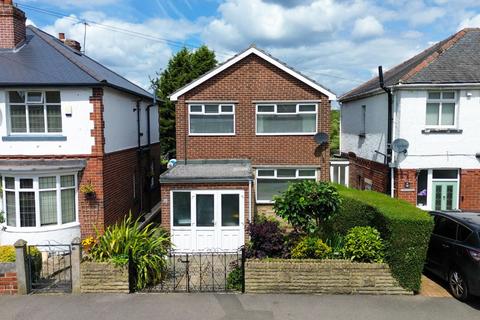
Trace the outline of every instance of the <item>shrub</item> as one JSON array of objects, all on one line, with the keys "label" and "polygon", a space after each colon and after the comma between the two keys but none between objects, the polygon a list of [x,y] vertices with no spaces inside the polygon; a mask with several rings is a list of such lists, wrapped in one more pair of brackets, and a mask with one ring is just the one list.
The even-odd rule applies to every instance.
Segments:
[{"label": "shrub", "polygon": [[136,285],[139,290],[149,285],[155,285],[161,280],[165,270],[166,265],[166,261],[165,257],[171,244],[168,234],[162,229],[155,227],[151,224],[142,229],[139,228],[139,220],[133,220],[131,214],[124,218],[122,222],[108,227],[102,236],[97,232],[97,239],[91,247],[87,257],[94,261],[107,261],[122,266],[128,265],[129,259],[129,254],[131,254],[132,262],[136,272]]},{"label": "shrub", "polygon": [[376,262],[378,263],[383,262],[384,256],[384,244],[381,238],[379,231],[372,227],[363,227],[359,226],[353,228],[347,233],[343,250],[345,258],[358,262]]},{"label": "shrub", "polygon": [[289,222],[294,228],[302,230],[308,233],[312,233],[318,230],[322,223],[330,219],[332,215],[336,212],[340,204],[340,198],[335,186],[329,183],[310,180],[306,180],[289,184],[287,190],[280,195],[275,197],[274,209],[277,215]]},{"label": "shrub", "polygon": [[332,249],[320,239],[316,237],[311,236],[307,236],[300,241],[293,249],[291,254],[292,258],[297,259],[323,259],[328,258],[331,253]]},{"label": "shrub", "polygon": [[16,254],[14,246],[8,245],[3,245],[5,246],[0,246],[0,262],[15,262],[16,260]]},{"label": "shrub", "polygon": [[283,229],[280,229],[278,222],[264,219],[257,219],[259,220],[249,224],[250,244],[248,248],[247,255],[249,257],[259,258],[272,257],[280,257],[283,251],[284,237]]},{"label": "shrub", "polygon": [[341,259],[343,258],[344,238],[341,234],[337,233],[332,233],[325,241],[326,244],[331,247],[331,251],[330,258],[335,259]]},{"label": "shrub", "polygon": [[242,289],[242,285],[243,279],[242,270],[238,264],[238,262],[234,261],[231,265],[233,268],[229,273],[227,277],[227,286],[226,284],[227,289],[232,290],[241,291]]},{"label": "shrub", "polygon": [[352,226],[363,225],[369,225],[377,229],[385,243],[385,260],[389,265],[393,275],[403,287],[409,290],[419,291],[421,282],[421,276],[425,262],[428,245],[433,225],[433,220],[429,214],[405,201],[391,198],[387,195],[371,191],[364,191],[337,186],[342,199],[342,203],[340,209],[333,219],[332,224],[334,230],[344,235]]}]

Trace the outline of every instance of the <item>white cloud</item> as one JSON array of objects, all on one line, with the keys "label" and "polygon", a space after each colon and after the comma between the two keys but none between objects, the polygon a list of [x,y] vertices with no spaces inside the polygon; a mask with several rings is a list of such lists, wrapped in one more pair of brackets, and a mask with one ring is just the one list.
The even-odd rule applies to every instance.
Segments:
[{"label": "white cloud", "polygon": [[355,22],[352,34],[355,37],[359,38],[375,36],[381,35],[384,31],[383,26],[375,17],[371,16],[366,17],[357,19]]},{"label": "white cloud", "polygon": [[[101,26],[92,24],[87,28],[86,54],[144,88],[149,88],[149,77],[154,77],[158,71],[165,67],[172,54],[172,48],[166,43],[160,39],[169,39],[181,42],[195,32],[196,28],[193,23],[183,20],[155,19],[148,20],[141,23],[133,23],[111,18],[101,13],[95,12],[86,12],[81,17],[103,24]],[[43,28],[47,32],[55,36],[62,32],[69,38],[79,41],[83,47],[84,31],[84,25],[78,23],[69,17],[56,20],[54,24]],[[127,30],[131,33],[112,31],[111,27]],[[142,36],[133,33],[147,35]]]},{"label": "white cloud", "polygon": [[462,21],[460,23],[457,29],[460,30],[464,28],[470,27],[471,28],[480,27],[480,14],[478,14],[465,19]]}]

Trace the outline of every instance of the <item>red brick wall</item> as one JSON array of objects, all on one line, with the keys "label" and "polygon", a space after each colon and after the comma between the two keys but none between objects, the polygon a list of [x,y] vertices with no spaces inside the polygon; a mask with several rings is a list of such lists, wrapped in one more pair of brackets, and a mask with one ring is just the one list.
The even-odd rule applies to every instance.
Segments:
[{"label": "red brick wall", "polygon": [[[150,182],[146,174],[150,172],[150,164],[143,160],[141,171],[138,170],[137,152],[136,148],[111,153],[105,155],[104,164],[104,180],[105,196],[104,200],[105,210],[105,224],[110,225],[120,220],[131,211],[134,216],[138,216],[140,207],[140,195],[142,198],[144,211],[148,210],[147,193],[151,193],[151,205],[153,206],[158,203],[160,194],[158,189],[159,163],[160,146],[158,142],[157,144],[152,145],[151,150],[152,154],[151,159],[155,165],[154,175],[155,187],[150,190]],[[143,175],[144,187],[140,185],[139,173]],[[136,196],[134,200],[133,177],[135,173],[135,192]],[[145,160],[146,156],[144,153],[143,157]]]},{"label": "red brick wall", "polygon": [[459,204],[461,209],[467,211],[471,211],[480,212],[480,170],[468,169],[462,169],[460,173],[460,200]]},{"label": "red brick wall", "polygon": [[[396,169],[395,172],[395,197],[405,200],[415,206],[417,202],[417,169]],[[409,186],[406,186],[408,182]]]},{"label": "red brick wall", "polygon": [[17,8],[9,4],[3,4],[3,0],[0,4],[0,49],[12,49],[16,47],[19,43],[25,40],[26,34],[26,29],[25,24],[26,18],[24,12]]},{"label": "red brick wall", "polygon": [[[247,239],[247,231],[249,207],[249,192],[248,181],[243,183],[219,183],[197,184],[193,183],[183,184],[161,184],[161,225],[168,230],[170,230],[171,219],[170,218],[170,190],[183,190],[187,189],[194,190],[217,190],[221,189],[230,190],[244,190],[245,231],[245,239]],[[252,219],[254,209],[253,205],[254,201],[252,201]],[[254,198],[254,192],[252,187],[252,198]]]},{"label": "red brick wall", "polygon": [[[321,178],[325,180],[329,179],[329,148],[319,149],[312,136],[256,136],[255,124],[256,120],[254,101],[266,101],[309,100],[320,101],[319,108],[318,132],[329,132],[330,126],[330,103],[327,97],[288,74],[255,55],[251,55],[180,97],[176,105],[176,147],[178,159],[185,159],[185,137],[186,139],[187,159],[250,159],[253,165],[269,164],[274,165],[317,165],[322,167]],[[237,101],[235,109],[235,136],[216,136],[212,137],[198,136],[188,136],[188,119],[187,100],[208,101]]]},{"label": "red brick wall", "polygon": [[7,272],[5,273],[0,273],[0,295],[13,295],[17,294],[18,287],[17,286],[17,276],[16,272]]},{"label": "red brick wall", "polygon": [[[353,188],[364,189],[365,185],[364,180],[366,178],[372,181],[372,190],[379,192],[385,193],[387,191],[388,173],[389,169],[387,165],[380,163],[357,157],[349,157],[349,186]],[[346,153],[344,156],[347,157]]]}]

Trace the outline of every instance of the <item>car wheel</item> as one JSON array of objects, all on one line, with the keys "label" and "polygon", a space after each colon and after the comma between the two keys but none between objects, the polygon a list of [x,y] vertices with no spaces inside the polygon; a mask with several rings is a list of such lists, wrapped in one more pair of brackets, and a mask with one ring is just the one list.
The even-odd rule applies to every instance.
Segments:
[{"label": "car wheel", "polygon": [[469,296],[468,288],[467,283],[465,278],[459,271],[454,269],[450,272],[449,277],[449,284],[450,290],[453,296],[457,299],[461,301],[465,301],[468,300]]}]

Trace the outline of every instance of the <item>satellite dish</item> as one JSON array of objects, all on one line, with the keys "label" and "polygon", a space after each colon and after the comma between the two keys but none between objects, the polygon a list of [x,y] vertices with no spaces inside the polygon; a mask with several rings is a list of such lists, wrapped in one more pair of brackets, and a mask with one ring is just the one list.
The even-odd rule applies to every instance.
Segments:
[{"label": "satellite dish", "polygon": [[320,133],[315,134],[314,138],[315,142],[319,145],[323,145],[328,143],[329,141],[329,136],[328,134],[323,132],[318,132]]},{"label": "satellite dish", "polygon": [[405,139],[399,138],[400,139],[395,139],[392,143],[392,148],[395,152],[399,153],[403,153],[407,152],[409,146],[409,142]]}]

